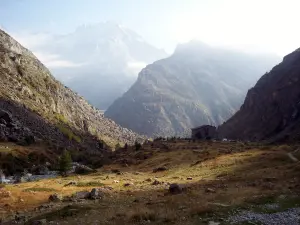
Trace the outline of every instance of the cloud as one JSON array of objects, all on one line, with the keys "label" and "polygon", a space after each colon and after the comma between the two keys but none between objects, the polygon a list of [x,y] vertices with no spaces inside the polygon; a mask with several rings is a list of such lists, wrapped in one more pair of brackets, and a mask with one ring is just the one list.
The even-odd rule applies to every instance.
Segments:
[{"label": "cloud", "polygon": [[52,41],[54,41],[54,36],[51,35],[46,33],[35,33],[21,32],[19,33],[13,33],[12,36],[15,39],[21,44],[25,47],[32,51],[35,56],[44,64],[50,69],[65,68],[70,68],[79,67],[84,65],[84,63],[75,63],[71,61],[64,59],[62,59],[60,55],[47,52],[47,48],[48,44]]},{"label": "cloud", "polygon": [[51,69],[54,68],[69,68],[80,67],[86,64],[83,63],[74,63],[74,62],[62,59],[61,58],[59,55],[55,54],[49,54],[41,52],[33,52],[36,57],[43,63],[48,67]]},{"label": "cloud", "polygon": [[12,33],[11,36],[15,39],[21,44],[25,47],[33,51],[38,50],[38,48],[45,47],[49,42],[53,41],[54,37],[52,35],[45,33],[35,33],[22,32],[18,33]]},{"label": "cloud", "polygon": [[147,66],[147,63],[139,61],[132,61],[127,63],[127,67],[130,71],[134,73],[134,75],[138,75],[138,74],[141,70]]}]

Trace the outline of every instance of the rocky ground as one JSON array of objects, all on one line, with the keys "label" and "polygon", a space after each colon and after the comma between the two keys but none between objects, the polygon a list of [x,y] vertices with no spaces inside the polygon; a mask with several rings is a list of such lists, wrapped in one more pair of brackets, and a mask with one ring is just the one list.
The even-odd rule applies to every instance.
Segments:
[{"label": "rocky ground", "polygon": [[22,223],[31,224],[156,224],[196,225],[207,224],[213,225],[222,224],[298,224],[300,203],[299,188],[299,163],[290,159],[286,154],[292,152],[296,158],[300,155],[293,150],[299,147],[295,145],[267,146],[251,143],[192,142],[175,140],[166,142],[161,141],[146,144],[138,151],[131,147],[117,151],[113,159],[114,163],[103,167],[96,172],[85,176],[70,176],[15,185],[8,185],[1,189],[0,214],[3,221],[10,221],[4,224]]}]

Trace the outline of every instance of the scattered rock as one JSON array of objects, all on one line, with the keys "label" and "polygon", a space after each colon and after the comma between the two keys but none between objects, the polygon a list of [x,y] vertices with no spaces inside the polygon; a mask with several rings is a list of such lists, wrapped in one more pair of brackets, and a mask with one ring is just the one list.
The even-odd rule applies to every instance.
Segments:
[{"label": "scattered rock", "polygon": [[40,220],[36,220],[32,221],[31,225],[42,225],[47,224],[47,220],[46,219],[42,219]]},{"label": "scattered rock", "polygon": [[131,183],[125,183],[124,186],[125,187],[131,186],[135,184]]},{"label": "scattered rock", "polygon": [[76,186],[77,184],[77,182],[76,181],[72,181],[67,184],[64,186]]},{"label": "scattered rock", "polygon": [[193,180],[193,178],[191,177],[187,177],[187,180]]},{"label": "scattered rock", "polygon": [[83,165],[77,163],[75,166],[75,173],[78,174],[86,174],[94,172],[95,171],[91,168],[87,166]]},{"label": "scattered rock", "polygon": [[90,198],[90,192],[86,191],[79,191],[81,192],[76,192],[76,193],[72,195],[73,200],[88,199]]},{"label": "scattered rock", "polygon": [[148,182],[152,182],[152,178],[149,178],[144,181]]},{"label": "scattered rock", "polygon": [[119,183],[119,181],[118,180],[114,180],[113,183]]},{"label": "scattered rock", "polygon": [[100,190],[102,189],[93,188],[91,192],[90,193],[90,198],[95,200],[96,199],[102,199],[104,197],[104,193]]},{"label": "scattered rock", "polygon": [[170,185],[169,188],[169,192],[172,194],[179,194],[183,192],[183,190],[182,186],[177,184],[178,183],[174,183]]},{"label": "scattered rock", "polygon": [[113,173],[117,173],[115,174],[120,173],[121,173],[121,171],[117,169],[112,169],[111,172]]},{"label": "scattered rock", "polygon": [[216,193],[216,190],[215,190],[211,188],[207,188],[205,191],[208,193]]},{"label": "scattered rock", "polygon": [[160,167],[153,169],[153,173],[160,172],[162,172],[168,170],[168,168],[164,167]]},{"label": "scattered rock", "polygon": [[49,196],[49,201],[54,202],[59,202],[63,200],[63,199],[62,195],[56,193],[54,194]]},{"label": "scattered rock", "polygon": [[163,183],[161,182],[156,179],[155,179],[153,183],[151,184],[154,185],[158,185]]}]

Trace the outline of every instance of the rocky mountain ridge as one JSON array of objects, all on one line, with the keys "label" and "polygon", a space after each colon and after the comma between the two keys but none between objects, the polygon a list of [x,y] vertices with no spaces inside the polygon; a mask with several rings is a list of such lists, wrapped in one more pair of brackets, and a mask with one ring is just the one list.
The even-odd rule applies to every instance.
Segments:
[{"label": "rocky mountain ridge", "polygon": [[118,125],[113,121],[104,117],[102,113],[88,103],[81,97],[68,88],[64,86],[54,78],[46,67],[27,49],[23,47],[6,33],[0,29],[0,76],[1,80],[0,87],[0,109],[12,115],[13,119],[17,120],[25,127],[32,131],[34,135],[41,139],[56,143],[61,146],[65,146],[69,142],[78,148],[92,150],[97,150],[97,139],[105,141],[107,144],[124,143],[132,144],[137,140],[141,141],[145,138],[129,130]]},{"label": "rocky mountain ridge", "polygon": [[205,124],[218,125],[222,123],[232,116],[239,108],[245,96],[247,89],[253,85],[260,74],[266,71],[274,65],[277,61],[277,57],[254,56],[239,52],[232,51],[224,49],[214,48],[197,41],[192,42],[178,46],[174,54],[168,58],[157,61],[149,65],[140,72],[138,79],[134,85],[120,98],[115,101],[104,114],[121,125],[142,134],[150,136],[190,136],[190,128]]},{"label": "rocky mountain ridge", "polygon": [[221,136],[230,138],[257,141],[267,140],[270,141],[300,141],[300,76],[300,48],[290,54],[284,57],[282,62],[260,78],[254,87],[249,90],[244,103],[236,114],[222,125],[218,129]]}]

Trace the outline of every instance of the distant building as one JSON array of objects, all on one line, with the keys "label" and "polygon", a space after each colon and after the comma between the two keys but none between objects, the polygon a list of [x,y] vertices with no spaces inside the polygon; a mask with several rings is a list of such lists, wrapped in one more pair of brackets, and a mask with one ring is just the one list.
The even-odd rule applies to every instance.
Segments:
[{"label": "distant building", "polygon": [[192,139],[208,140],[212,139],[217,138],[217,130],[215,126],[208,125],[204,125],[202,126],[196,127],[191,129],[192,131]]}]

